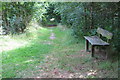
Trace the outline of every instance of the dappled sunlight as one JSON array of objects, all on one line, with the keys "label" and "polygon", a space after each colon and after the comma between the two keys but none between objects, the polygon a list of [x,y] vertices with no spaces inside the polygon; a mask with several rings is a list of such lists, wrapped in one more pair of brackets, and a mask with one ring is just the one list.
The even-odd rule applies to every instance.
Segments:
[{"label": "dappled sunlight", "polygon": [[[31,68],[35,66],[36,65],[41,63],[45,56],[43,55],[49,54],[51,49],[53,48],[51,44],[53,44],[53,42],[49,40],[50,33],[50,29],[45,28],[41,28],[40,30],[40,28],[36,29],[34,28],[30,28],[31,32],[27,32],[19,35],[11,36],[6,36],[1,39],[1,43],[2,43],[4,44],[0,44],[1,45],[3,46],[0,48],[4,48],[4,50],[2,56],[4,66],[3,67],[4,73],[3,71],[4,76],[14,76],[11,74],[10,73],[16,73],[16,68],[17,70],[17,72],[21,72],[21,70],[24,70],[28,68],[28,65],[30,69]],[[6,66],[10,64],[14,64],[12,65],[11,66],[11,67]],[[9,72],[8,74],[7,72],[8,70]],[[13,67],[12,68],[12,69],[9,68]],[[17,74],[13,74],[15,75]]]},{"label": "dappled sunlight", "polygon": [[91,70],[87,72],[87,76],[93,76],[97,75],[97,70]]},{"label": "dappled sunlight", "polygon": [[0,52],[5,51],[13,50],[14,49],[24,46],[28,44],[28,41],[24,41],[20,40],[22,41],[18,40],[15,40],[10,37],[10,36],[2,36],[2,40],[0,40]]},{"label": "dappled sunlight", "polygon": [[54,21],[55,19],[56,18],[51,18],[50,21]]},{"label": "dappled sunlight", "polygon": [[45,40],[40,42],[40,43],[44,44],[48,44],[49,45],[54,44],[52,43],[54,42]]},{"label": "dappled sunlight", "polygon": [[38,22],[32,22],[30,26],[32,26],[33,29],[34,27],[34,31],[38,29],[42,30],[45,31],[43,30],[48,30],[48,29],[44,27],[39,25]]},{"label": "dappled sunlight", "polygon": [[[38,25],[38,23],[33,23],[30,25],[29,24],[30,28],[29,26],[29,31],[26,32],[26,33],[18,35],[11,36],[11,35],[0,36],[1,40],[0,38],[0,52],[5,51],[7,51],[22,47],[28,45],[32,43],[30,42],[38,38],[38,36],[48,34],[47,32],[51,32],[46,28],[44,28]],[[30,26],[36,26],[34,27],[36,28],[32,27]],[[49,42],[48,44],[50,44]]]},{"label": "dappled sunlight", "polygon": [[35,61],[36,60],[30,60],[32,59],[25,61],[22,63],[27,63]]}]

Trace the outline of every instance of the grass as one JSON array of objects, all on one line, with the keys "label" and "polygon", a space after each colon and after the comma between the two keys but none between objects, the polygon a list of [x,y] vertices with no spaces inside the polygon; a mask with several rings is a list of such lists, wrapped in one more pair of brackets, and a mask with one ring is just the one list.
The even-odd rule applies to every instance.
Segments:
[{"label": "grass", "polygon": [[[34,66],[30,66],[32,65],[30,64],[35,65],[41,62],[42,60],[43,58],[44,60],[45,55],[48,54],[53,47],[52,45],[43,44],[42,45],[40,41],[43,40],[48,40],[49,38],[48,39],[49,34],[49,30],[45,29],[40,29],[36,32],[30,33],[32,34],[28,36],[27,34],[26,36],[27,33],[23,35],[22,33],[22,35],[18,35],[10,38],[12,40],[7,42],[17,41],[15,42],[19,44],[25,43],[23,42],[26,41],[26,43],[28,39],[29,40],[27,44],[28,45],[21,46],[23,47],[18,47],[20,45],[17,45],[13,47],[16,49],[3,51],[2,52],[2,64],[3,68],[2,66],[3,71],[2,76],[5,77],[15,77],[17,73],[18,72],[27,68],[30,67],[32,68]],[[12,45],[9,45],[5,47],[9,47]],[[17,47],[19,48],[15,48],[16,47]],[[32,39],[33,37],[33,41]],[[5,39],[4,41],[6,41]],[[13,43],[14,45],[14,42]]]},{"label": "grass", "polygon": [[[117,73],[118,63],[116,62],[113,63],[109,60],[97,60],[93,58],[91,58],[91,54],[90,53],[86,53],[84,49],[85,45],[84,42],[85,42],[83,38],[79,39],[75,39],[74,37],[70,35],[72,30],[60,28],[58,25],[58,27],[52,28],[43,28],[37,29],[37,30],[33,28],[29,30],[30,31],[20,35],[16,35],[12,37],[7,38],[3,38],[2,41],[7,43],[16,42],[17,45],[6,45],[2,44],[2,47],[5,48],[1,53],[2,53],[2,69],[3,67],[2,73],[2,77],[5,78],[19,78],[24,77],[22,78],[33,77],[57,77],[59,76],[53,73],[56,69],[62,74],[60,75],[67,77],[71,77],[71,73],[72,75],[72,77],[83,78],[108,78],[112,77],[113,78],[118,76]],[[52,40],[50,39],[49,38],[52,32],[53,33],[54,33],[56,38]],[[46,42],[51,42],[51,44],[47,44]],[[22,45],[21,46],[21,41],[24,44]],[[10,49],[8,48],[12,46],[12,48]]]}]

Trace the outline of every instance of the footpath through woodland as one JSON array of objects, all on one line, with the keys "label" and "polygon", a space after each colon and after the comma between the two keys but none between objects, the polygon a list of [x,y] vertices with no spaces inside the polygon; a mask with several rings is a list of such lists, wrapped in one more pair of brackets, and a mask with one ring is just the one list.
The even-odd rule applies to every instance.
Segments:
[{"label": "footpath through woodland", "polygon": [[67,42],[64,42],[67,37],[65,36],[64,36],[66,31],[65,29],[59,28],[58,31],[59,31],[64,34],[61,37],[56,35],[58,35],[55,30],[57,29],[55,28],[49,28],[50,32],[49,41],[44,40],[41,44],[53,45],[55,48],[49,53],[51,54],[46,55],[44,60],[36,65],[32,65],[32,64],[29,66],[33,66],[33,69],[29,68],[18,73],[16,77],[31,78],[64,78],[109,78],[117,78],[118,74],[117,73],[117,67],[116,65],[116,70],[112,68],[108,65],[107,67],[107,64],[109,64],[109,61],[102,59],[97,59],[91,58],[91,54],[89,52],[85,52],[84,47],[84,40],[80,43],[78,43],[67,46],[63,45]]},{"label": "footpath through woodland", "polygon": [[[8,36],[5,37],[5,36],[0,39],[3,44],[1,44],[3,50],[2,55],[2,77],[5,78],[31,78],[117,78],[118,76],[118,65],[117,61],[110,60],[106,60],[99,55],[100,58],[96,59],[95,58],[91,58],[91,53],[89,52],[85,52],[85,41],[82,37],[80,40],[75,39],[72,35],[71,37],[71,31],[68,29],[67,29],[60,25],[56,26],[58,27],[42,28],[42,27],[39,29],[30,29],[33,30],[33,33],[27,33],[20,35],[13,36],[12,38]],[[102,54],[102,52],[98,52],[101,54]],[[16,39],[19,38],[21,39]]]}]

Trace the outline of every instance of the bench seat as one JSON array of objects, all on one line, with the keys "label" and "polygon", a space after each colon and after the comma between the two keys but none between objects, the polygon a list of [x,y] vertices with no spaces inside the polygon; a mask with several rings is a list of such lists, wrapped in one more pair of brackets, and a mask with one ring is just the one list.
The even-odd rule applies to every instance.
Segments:
[{"label": "bench seat", "polygon": [[[84,36],[86,42],[86,46],[85,47],[86,51],[89,51],[89,42],[91,45],[91,49],[92,55],[90,56],[94,57],[94,53],[95,49],[94,51],[95,46],[109,46],[110,44],[108,42],[111,38],[112,39],[113,34],[106,30],[99,27],[98,27],[96,31],[99,36],[101,36],[99,38],[96,34],[96,36]],[[107,42],[104,41],[100,38],[101,37],[103,37],[107,38]],[[106,59],[107,57],[107,51],[106,53]],[[108,48],[107,47],[107,49],[108,49]]]},{"label": "bench seat", "polygon": [[106,46],[110,44],[106,42],[101,39],[97,36],[84,36],[85,39],[89,41],[90,44],[91,42],[91,45],[100,46],[101,45],[102,46]]}]

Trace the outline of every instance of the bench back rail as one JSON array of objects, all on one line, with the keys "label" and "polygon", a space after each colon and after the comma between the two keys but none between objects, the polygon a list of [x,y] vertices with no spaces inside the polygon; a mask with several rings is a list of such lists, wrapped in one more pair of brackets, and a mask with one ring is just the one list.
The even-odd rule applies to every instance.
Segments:
[{"label": "bench back rail", "polygon": [[108,31],[103,29],[99,27],[97,30],[97,33],[102,35],[102,36],[107,38],[108,39],[112,39],[113,34]]}]

